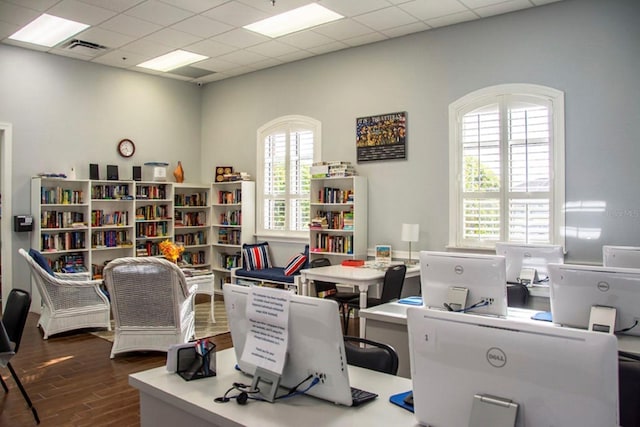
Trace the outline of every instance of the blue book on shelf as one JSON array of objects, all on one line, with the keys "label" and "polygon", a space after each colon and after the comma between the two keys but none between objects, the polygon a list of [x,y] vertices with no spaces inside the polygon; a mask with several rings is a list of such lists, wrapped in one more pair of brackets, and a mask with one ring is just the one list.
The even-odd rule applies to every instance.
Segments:
[{"label": "blue book on shelf", "polygon": [[398,300],[398,303],[410,305],[420,306],[423,305],[422,297],[420,296],[409,296]]}]

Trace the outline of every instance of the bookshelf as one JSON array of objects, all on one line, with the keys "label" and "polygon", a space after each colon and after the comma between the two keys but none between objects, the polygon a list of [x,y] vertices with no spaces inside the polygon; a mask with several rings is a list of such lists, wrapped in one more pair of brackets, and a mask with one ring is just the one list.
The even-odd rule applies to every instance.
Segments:
[{"label": "bookshelf", "polygon": [[167,239],[173,239],[174,231],[173,226],[174,200],[172,183],[163,183],[155,182],[135,182],[135,256],[162,256],[158,246],[160,242]]},{"label": "bookshelf", "polygon": [[366,259],[368,239],[367,234],[367,184],[366,177],[358,176],[311,178],[310,215],[312,219],[309,232],[310,254],[310,261],[318,258],[327,257],[333,265],[339,264],[346,259]]},{"label": "bookshelf", "polygon": [[200,270],[211,270],[211,264],[211,188],[209,184],[194,184],[176,183],[174,187],[174,242],[183,244],[185,249],[179,261],[180,267],[194,268]]},{"label": "bookshelf", "polygon": [[230,182],[218,182],[211,184],[212,192],[212,224],[211,228],[212,254],[212,268],[215,278],[214,286],[217,293],[221,293],[223,284],[230,282],[230,268],[241,266],[241,249],[243,243],[253,243],[255,231],[255,182],[249,181],[234,181]]}]

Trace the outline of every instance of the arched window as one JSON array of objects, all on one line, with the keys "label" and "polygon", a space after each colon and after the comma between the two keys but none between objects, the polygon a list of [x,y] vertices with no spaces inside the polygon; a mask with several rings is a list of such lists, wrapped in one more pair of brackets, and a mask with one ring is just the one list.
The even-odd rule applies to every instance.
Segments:
[{"label": "arched window", "polygon": [[510,84],[490,87],[473,92],[452,103],[449,108],[450,142],[450,245],[456,247],[481,248],[493,248],[497,241],[564,244],[564,93],[551,88],[527,84]]},{"label": "arched window", "polygon": [[257,132],[258,141],[257,178],[257,234],[288,237],[308,237],[308,225],[310,221],[309,195],[310,187],[310,166],[320,158],[321,125],[317,120],[302,116],[283,116],[263,125]]}]

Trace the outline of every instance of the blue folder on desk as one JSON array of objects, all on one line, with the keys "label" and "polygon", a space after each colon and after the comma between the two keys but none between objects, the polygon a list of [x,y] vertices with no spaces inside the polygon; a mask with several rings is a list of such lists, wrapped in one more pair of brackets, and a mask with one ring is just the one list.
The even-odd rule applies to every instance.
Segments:
[{"label": "blue folder on desk", "polygon": [[412,296],[404,298],[398,300],[398,303],[403,304],[419,306],[423,305],[423,301],[421,296]]}]

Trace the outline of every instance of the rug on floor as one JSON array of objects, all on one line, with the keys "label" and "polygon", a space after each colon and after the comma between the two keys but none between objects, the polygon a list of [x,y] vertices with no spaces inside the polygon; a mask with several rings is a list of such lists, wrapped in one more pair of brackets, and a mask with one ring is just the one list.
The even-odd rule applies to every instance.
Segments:
[{"label": "rug on floor", "polygon": [[[229,332],[228,321],[225,310],[224,301],[215,301],[214,305],[216,323],[210,322],[210,301],[195,304],[195,332],[196,338],[200,338],[209,337]],[[93,335],[111,342],[113,342],[114,335],[113,331],[101,330],[89,332]],[[113,319],[112,321],[112,329],[114,326]]]}]

